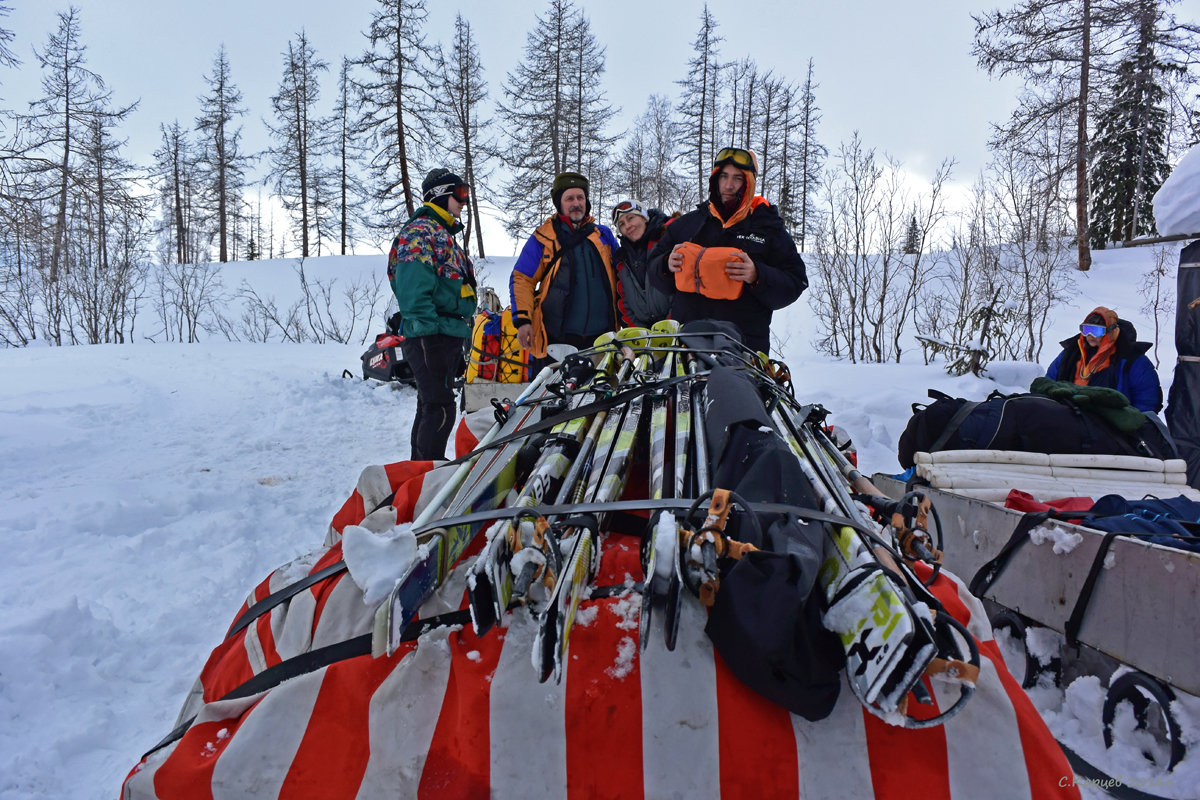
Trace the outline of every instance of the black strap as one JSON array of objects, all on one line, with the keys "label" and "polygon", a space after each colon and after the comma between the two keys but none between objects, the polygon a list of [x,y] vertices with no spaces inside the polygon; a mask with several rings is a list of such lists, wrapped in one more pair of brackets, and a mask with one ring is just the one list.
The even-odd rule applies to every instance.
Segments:
[{"label": "black strap", "polygon": [[[1140,539],[1168,535],[1160,532],[1107,532],[1104,536],[1073,609],[1064,629],[1068,644],[1073,647],[1078,646],[1078,633],[1082,626],[1085,614],[1099,577],[1103,569],[1107,554],[1116,538],[1121,537]],[[1186,537],[1193,540],[1197,537]]]},{"label": "black strap", "polygon": [[1078,645],[1077,634],[1082,625],[1083,619],[1105,559],[1114,540],[1119,536],[1135,537],[1139,534],[1125,534],[1114,532],[1108,532],[1104,536],[1096,554],[1064,630],[1068,644],[1073,647]]},{"label": "black strap", "polygon": [[941,450],[946,443],[950,438],[959,428],[965,420],[981,403],[977,401],[967,401],[961,406],[951,418],[942,432],[929,448],[928,452],[932,453]]},{"label": "black strap", "polygon": [[[1028,541],[1028,532],[1050,519],[1063,519],[1055,508],[1043,511],[1025,513],[1018,522],[1008,540],[997,554],[980,568],[971,579],[968,589],[974,596],[983,598],[984,594],[1002,574],[1013,554]],[[1085,512],[1070,512],[1073,519],[1086,516]]]},{"label": "black strap", "polygon": [[[513,519],[522,516],[545,517],[571,515],[583,513],[608,513],[629,511],[688,510],[695,504],[692,498],[665,498],[661,499],[645,499],[519,507],[504,507],[435,520],[411,531],[416,536],[441,528],[450,528],[474,523]],[[790,504],[762,502],[747,502],[748,510],[758,514],[791,514],[801,519],[848,527],[873,537],[877,534],[851,518]]]},{"label": "black strap", "polygon": [[[372,647],[372,634],[368,633],[344,641],[305,652],[281,662],[258,673],[223,696],[216,702],[247,697],[274,688],[286,680],[310,673],[335,663],[370,654]],[[406,627],[401,637],[402,642],[411,641],[436,628],[451,625],[464,625],[470,623],[470,612],[468,608],[425,619],[414,620]],[[142,759],[180,739],[196,720],[194,716],[175,728],[162,740],[143,755]]]},{"label": "black strap", "polygon": [[281,589],[271,594],[248,608],[231,626],[226,636],[226,640],[234,636],[263,614],[313,585],[342,572],[347,569],[346,561],[342,560]]},{"label": "black strap", "polygon": [[[1003,572],[1012,556],[1029,538],[1030,531],[1050,519],[1062,520],[1077,519],[1083,520],[1114,515],[1104,513],[1050,509],[1045,511],[1031,512],[1024,514],[1017,524],[1009,539],[994,558],[983,565],[971,579],[968,589],[973,595],[982,598]],[[1068,644],[1076,647],[1078,643],[1077,636],[1112,542],[1118,537],[1141,539],[1165,535],[1158,532],[1107,532],[1104,536],[1064,629]]]},{"label": "black strap", "polygon": [[[272,689],[285,681],[313,672],[336,663],[371,654],[373,634],[368,633],[347,640],[299,654],[260,672],[227,693],[216,702],[247,697]],[[405,629],[400,638],[401,642],[412,641],[437,628],[454,625],[466,625],[471,623],[471,609],[461,609],[425,619],[413,620]],[[195,721],[193,716],[175,728],[162,740],[143,755],[142,759],[182,738]],[[623,584],[596,587],[591,593],[589,599],[594,600],[616,596],[626,591],[641,591],[641,584],[635,584],[631,587]]]}]

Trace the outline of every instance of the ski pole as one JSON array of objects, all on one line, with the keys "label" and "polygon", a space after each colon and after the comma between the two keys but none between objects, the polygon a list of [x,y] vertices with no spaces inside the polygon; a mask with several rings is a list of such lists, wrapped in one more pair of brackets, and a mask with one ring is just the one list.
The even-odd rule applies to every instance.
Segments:
[{"label": "ski pole", "polygon": [[[484,635],[504,614],[513,596],[525,594],[530,584],[539,574],[556,576],[561,569],[561,554],[545,520],[519,516],[510,523],[494,525],[488,530],[486,545],[469,571],[468,594],[473,625],[477,635]],[[580,417],[556,425],[515,502],[513,507],[531,507],[540,504],[572,461],[570,451],[577,445],[587,419]],[[578,371],[581,363],[564,364],[564,386],[570,391],[608,380],[615,360],[615,348],[610,348],[599,357],[586,378]],[[572,409],[578,408],[586,398],[585,391],[578,391],[569,403]],[[598,347],[612,340],[612,334],[607,334],[596,341]],[[521,565],[514,579],[514,562],[521,552]],[[555,560],[548,572],[548,558]]]},{"label": "ski pole", "polygon": [[[693,429],[694,429],[695,457],[694,473],[696,477],[695,486],[697,495],[702,495],[710,490],[710,471],[706,433],[706,415],[705,404],[707,392],[707,381],[702,385],[693,385],[691,393]],[[701,370],[696,356],[687,355],[689,375],[695,376]]]}]

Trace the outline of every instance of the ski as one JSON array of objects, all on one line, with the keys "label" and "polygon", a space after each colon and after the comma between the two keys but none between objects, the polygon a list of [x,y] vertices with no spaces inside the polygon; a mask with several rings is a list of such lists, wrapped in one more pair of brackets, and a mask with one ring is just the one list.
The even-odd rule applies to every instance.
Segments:
[{"label": "ski", "polygon": [[[483,635],[502,618],[514,595],[523,595],[536,578],[551,584],[559,572],[561,556],[546,521],[535,516],[519,516],[506,526],[493,526],[488,532],[486,545],[468,573],[468,597],[474,629],[478,635]],[[552,429],[529,476],[513,504],[515,508],[527,508],[543,504],[564,478],[577,454],[588,423],[587,417],[578,417],[558,424]],[[616,348],[608,345],[614,338],[610,332],[596,340],[596,347],[600,353],[594,365],[581,354],[571,357],[576,360],[563,365],[565,375],[562,384],[570,393],[587,386],[599,392],[611,391],[610,381],[616,359]],[[573,394],[569,408],[575,409],[584,404],[587,394],[581,391]]]},{"label": "ski", "polygon": [[[654,606],[658,600],[668,594],[674,562],[678,557],[678,526],[673,516],[662,513],[651,525],[651,532],[643,539],[643,587],[639,623],[639,648],[644,651],[649,641]],[[649,496],[651,500],[662,499],[666,491],[676,491],[675,480],[667,481],[667,458],[669,401],[677,393],[667,390],[651,396],[649,461],[650,465]],[[656,335],[651,342],[652,347],[661,360],[658,378],[664,381],[675,372],[677,362],[682,356],[663,350],[676,339],[680,326],[676,320],[663,320],[652,326],[651,331]],[[674,468],[679,469],[677,453]]]},{"label": "ski", "polygon": [[[475,536],[486,530],[482,554],[467,568],[469,617],[478,636],[504,623],[511,605],[524,602],[536,617],[532,661],[539,681],[562,680],[574,625],[595,578],[601,545],[614,513],[638,508],[652,512],[643,541],[638,649],[647,649],[653,628],[662,627],[667,650],[675,649],[685,586],[707,606],[717,601],[730,563],[766,541],[761,528],[743,543],[725,534],[725,519],[739,513],[731,530],[752,532],[761,514],[783,513],[821,524],[823,553],[815,581],[825,599],[822,624],[839,637],[847,661],[850,690],[870,712],[891,723],[914,728],[941,724],[965,703],[978,668],[978,651],[961,626],[957,628],[905,561],[898,543],[920,526],[877,522],[863,501],[882,509],[884,501],[863,497],[872,489],[822,431],[825,410],[796,403],[784,371],[759,356],[677,346],[687,336],[671,321],[646,329],[625,329],[580,353],[594,358],[561,363],[534,393],[484,438],[492,445],[460,471],[414,527],[419,553],[377,613],[373,643],[379,652],[393,652],[405,627]],[[758,417],[779,440],[777,452],[798,462],[797,478],[812,486],[812,508],[748,501],[712,483],[718,467],[727,475],[731,463],[709,463],[707,417],[712,402],[714,419],[731,419],[727,403],[744,402],[751,394],[726,393],[730,384],[709,379],[718,369],[746,372],[763,405]],[[959,700],[935,716],[908,714],[908,702],[933,702],[922,678],[939,672],[963,684]],[[634,458],[648,458],[646,500],[623,500]],[[593,370],[572,372],[585,363]]]},{"label": "ski", "polygon": [[[974,673],[978,659],[968,635],[940,630],[948,616],[935,598],[911,573],[894,550],[879,536],[867,538],[860,529],[877,529],[847,489],[846,476],[834,458],[844,458],[811,418],[814,407],[795,408],[793,404],[777,406],[775,418],[789,434],[785,437],[819,493],[824,493],[828,510],[838,510],[860,523],[858,532],[848,526],[827,526],[827,546],[818,579],[827,600],[824,626],[839,636],[846,654],[850,688],[867,709],[881,718],[910,727],[927,727],[942,723],[960,709],[974,690],[967,676]],[[948,657],[960,666],[960,699],[933,718],[919,721],[907,715],[907,699],[910,692],[922,704],[933,700],[921,682],[936,658]]]},{"label": "ski", "polygon": [[[569,643],[569,636],[582,596],[596,567],[597,537],[603,525],[603,517],[595,528],[582,526],[576,529],[570,556],[563,571],[558,577],[546,607],[539,619],[539,629],[535,638],[534,659],[538,667],[538,679],[544,682],[553,674],[556,681],[561,681],[563,660]],[[625,414],[608,415],[600,432],[582,499],[604,504],[617,499],[623,489],[641,418],[642,402],[634,401],[625,410]],[[617,333],[626,361],[633,364],[635,374],[643,374],[649,364],[648,331],[641,328],[628,328]]]},{"label": "ski", "polygon": [[[400,578],[386,600],[377,608],[373,627],[372,650],[374,655],[386,654],[390,656],[401,643],[403,631],[440,584],[480,529],[470,524],[436,528],[418,536],[418,556]],[[516,456],[522,443],[517,439],[494,451],[485,451],[490,457],[481,467],[477,458],[460,467],[449,485],[445,486],[413,524],[414,531],[436,518],[495,508],[511,490],[516,479]],[[515,432],[532,417],[538,406],[536,402],[526,403],[531,397],[542,398],[548,393],[554,371],[548,366],[521,395],[507,418],[489,431],[489,442]],[[455,491],[454,480],[461,475],[461,489],[445,509],[441,506]]]},{"label": "ski", "polygon": [[[675,432],[674,441],[675,497],[688,497],[689,483],[689,451],[693,434],[692,400],[694,379],[678,383],[675,392]],[[683,580],[681,556],[677,530],[674,545],[674,555],[670,564],[662,566],[669,569],[667,584],[664,591],[664,631],[666,648],[670,651],[674,650],[677,638],[682,599]],[[691,356],[681,352],[675,355],[675,373],[678,378],[690,374],[687,364]]]}]

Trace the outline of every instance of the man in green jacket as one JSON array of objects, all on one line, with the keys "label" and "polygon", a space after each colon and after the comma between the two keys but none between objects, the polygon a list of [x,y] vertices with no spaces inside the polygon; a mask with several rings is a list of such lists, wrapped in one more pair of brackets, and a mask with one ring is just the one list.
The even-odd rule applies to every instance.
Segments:
[{"label": "man in green jacket", "polygon": [[445,446],[455,419],[454,379],[462,372],[464,339],[469,336],[471,319],[476,309],[476,282],[471,262],[452,236],[463,230],[459,218],[469,196],[469,187],[462,178],[442,167],[429,172],[422,184],[424,202],[394,239],[388,262],[388,276],[400,309],[403,356],[412,369],[417,389],[417,407],[411,434],[411,460],[445,460]]}]

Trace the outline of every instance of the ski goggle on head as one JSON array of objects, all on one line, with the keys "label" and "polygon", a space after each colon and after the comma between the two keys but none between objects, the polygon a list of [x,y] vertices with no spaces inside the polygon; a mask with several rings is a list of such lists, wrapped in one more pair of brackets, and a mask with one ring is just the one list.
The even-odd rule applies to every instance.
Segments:
[{"label": "ski goggle on head", "polygon": [[615,225],[621,217],[629,213],[633,213],[640,216],[644,217],[648,216],[644,209],[637,201],[632,200],[628,200],[617,204],[613,209],[612,214],[612,221]]},{"label": "ski goggle on head", "polygon": [[714,168],[719,168],[727,164],[732,164],[755,175],[757,171],[756,160],[751,152],[743,149],[729,147],[719,151],[714,161]]},{"label": "ski goggle on head", "polygon": [[1080,324],[1080,330],[1083,335],[1087,336],[1102,337],[1108,333],[1111,329],[1110,327],[1104,325],[1090,324]]}]

